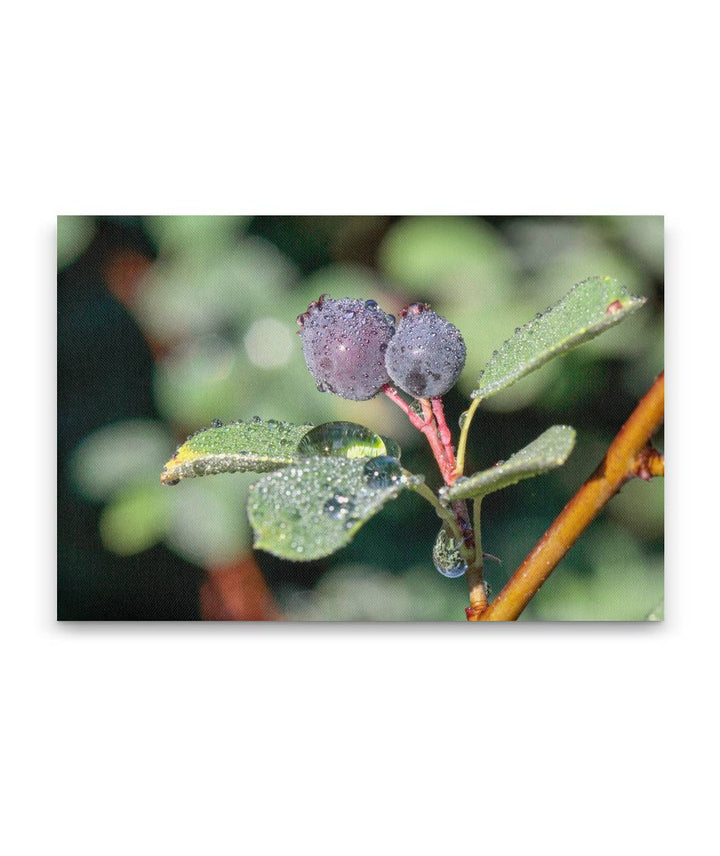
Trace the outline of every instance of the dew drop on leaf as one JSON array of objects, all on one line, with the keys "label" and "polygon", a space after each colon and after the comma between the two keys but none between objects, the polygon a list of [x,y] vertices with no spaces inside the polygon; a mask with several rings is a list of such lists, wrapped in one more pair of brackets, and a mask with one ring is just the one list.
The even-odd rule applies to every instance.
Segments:
[{"label": "dew drop on leaf", "polygon": [[331,498],[326,501],[323,507],[323,512],[333,519],[338,520],[346,519],[355,509],[355,504],[349,496],[339,493],[335,493]]},{"label": "dew drop on leaf", "polygon": [[398,483],[402,478],[402,471],[396,459],[386,456],[379,456],[369,460],[365,465],[363,472],[368,485],[373,488],[383,488],[391,486]]},{"label": "dew drop on leaf", "polygon": [[330,422],[317,426],[306,433],[298,443],[297,454],[301,457],[311,457],[315,456],[357,458],[380,454],[384,454],[387,450],[382,438],[363,426],[348,422]]}]

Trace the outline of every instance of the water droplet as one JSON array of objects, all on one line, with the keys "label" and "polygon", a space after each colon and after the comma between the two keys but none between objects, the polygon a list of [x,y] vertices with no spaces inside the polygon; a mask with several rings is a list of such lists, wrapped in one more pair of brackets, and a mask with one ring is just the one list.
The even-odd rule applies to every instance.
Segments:
[{"label": "water droplet", "polygon": [[536,319],[538,320],[542,318],[542,313],[538,313],[540,312],[536,313],[535,318]]},{"label": "water droplet", "polygon": [[218,428],[223,427],[223,422],[218,418],[212,420],[211,425],[212,428]]},{"label": "water droplet", "polygon": [[371,300],[367,300],[366,299],[365,304],[366,309],[372,310],[377,309],[378,305],[377,301]]},{"label": "water droplet", "polygon": [[458,421],[458,423],[461,430],[465,425],[467,421],[468,415],[468,411],[465,411],[460,414]]},{"label": "water droplet", "polygon": [[514,330],[514,332],[516,335],[521,333],[521,327],[516,327]]},{"label": "water droplet", "polygon": [[339,421],[321,424],[310,430],[303,436],[298,445],[297,452],[300,457],[311,457],[315,456],[356,458],[374,456],[384,454],[388,451],[382,438],[368,429],[353,423]]},{"label": "water droplet", "polygon": [[458,542],[447,530],[443,525],[438,534],[432,553],[434,565],[439,573],[448,578],[454,578],[464,575],[467,569],[467,564],[463,558],[458,546]]},{"label": "water droplet", "polygon": [[389,487],[400,482],[402,478],[402,471],[397,461],[393,458],[385,456],[378,456],[370,460],[365,464],[363,472],[368,485],[373,488],[382,488]]},{"label": "water droplet", "polygon": [[324,513],[336,520],[343,520],[349,516],[355,509],[355,504],[349,496],[339,493],[335,493],[331,498],[326,501],[323,507]]},{"label": "water droplet", "polygon": [[399,461],[401,458],[401,449],[399,444],[391,438],[385,437],[381,437],[385,445],[386,455]]}]

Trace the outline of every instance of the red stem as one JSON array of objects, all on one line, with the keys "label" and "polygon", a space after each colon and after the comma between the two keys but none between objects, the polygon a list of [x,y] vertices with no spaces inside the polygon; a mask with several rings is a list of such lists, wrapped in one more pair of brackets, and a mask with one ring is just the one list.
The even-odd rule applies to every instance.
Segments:
[{"label": "red stem", "polygon": [[448,485],[452,484],[454,477],[454,462],[448,461],[444,447],[440,440],[430,404],[427,399],[418,399],[421,405],[425,419],[421,419],[399,395],[396,389],[387,384],[383,387],[383,391],[388,398],[405,412],[411,423],[426,436],[438,465],[444,481]]},{"label": "red stem", "polygon": [[431,400],[432,409],[438,426],[438,432],[445,451],[446,457],[453,473],[453,481],[455,477],[456,464],[452,442],[452,435],[445,418],[443,402],[441,397],[433,397]]}]

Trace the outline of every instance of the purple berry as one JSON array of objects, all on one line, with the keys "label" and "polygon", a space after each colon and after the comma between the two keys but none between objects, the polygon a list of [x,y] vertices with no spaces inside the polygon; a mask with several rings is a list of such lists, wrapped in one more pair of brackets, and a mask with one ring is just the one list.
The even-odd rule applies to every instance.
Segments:
[{"label": "purple berry", "polygon": [[401,312],[395,334],[387,348],[385,356],[386,368],[393,381],[405,391],[418,398],[440,397],[454,385],[464,366],[466,354],[465,344],[459,330],[452,324],[429,309],[428,304],[412,304]]},{"label": "purple berry", "polygon": [[330,391],[350,400],[366,400],[372,398],[390,380],[385,365],[385,352],[394,332],[392,321],[374,302],[347,298],[335,300],[324,295],[309,305],[307,311],[298,317],[303,350],[307,366],[321,391]]}]

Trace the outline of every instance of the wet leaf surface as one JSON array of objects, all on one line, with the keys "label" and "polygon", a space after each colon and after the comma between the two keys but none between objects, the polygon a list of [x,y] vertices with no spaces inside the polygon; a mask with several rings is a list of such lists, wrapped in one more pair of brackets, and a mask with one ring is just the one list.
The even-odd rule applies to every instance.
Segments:
[{"label": "wet leaf surface", "polygon": [[351,541],[357,530],[389,501],[422,477],[404,475],[397,460],[386,456],[370,458],[315,457],[301,460],[282,470],[264,477],[252,487],[248,503],[249,518],[255,533],[255,546],[280,557],[296,560],[312,560],[331,554]]},{"label": "wet leaf surface", "polygon": [[314,426],[308,425],[295,425],[274,420],[265,421],[257,419],[215,426],[197,432],[181,445],[162,470],[161,483],[168,485],[177,484],[181,479],[228,472],[268,472],[288,465],[297,458],[298,441]]},{"label": "wet leaf surface", "polygon": [[478,379],[479,387],[471,393],[473,398],[483,399],[511,385],[520,378],[537,369],[554,357],[591,339],[623,320],[645,303],[646,297],[632,297],[623,285],[609,277],[592,277],[577,284],[559,303],[536,315],[535,319],[521,327],[494,352]]}]

